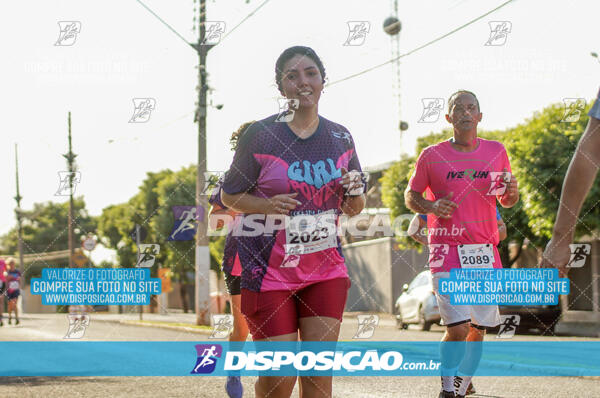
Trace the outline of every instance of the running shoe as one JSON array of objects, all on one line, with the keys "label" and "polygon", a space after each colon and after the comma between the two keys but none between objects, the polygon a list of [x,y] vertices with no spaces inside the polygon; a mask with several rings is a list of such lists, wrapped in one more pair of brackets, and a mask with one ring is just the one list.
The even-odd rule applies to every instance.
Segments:
[{"label": "running shoe", "polygon": [[450,392],[443,390],[441,390],[439,395],[438,398],[456,398],[454,392]]},{"label": "running shoe", "polygon": [[465,395],[471,395],[476,393],[476,391],[472,383],[471,381],[468,387]]},{"label": "running shoe", "polygon": [[230,398],[242,398],[243,394],[243,388],[240,376],[228,376],[227,381],[225,387],[227,393]]},{"label": "running shoe", "polygon": [[[454,380],[455,394],[458,395],[458,389],[459,389],[463,379],[459,376],[455,376]],[[471,395],[476,393],[476,391],[472,383],[471,381],[468,386],[465,395]]]},{"label": "running shoe", "polygon": [[18,325],[19,325],[20,322],[19,319],[17,319],[15,324]]}]

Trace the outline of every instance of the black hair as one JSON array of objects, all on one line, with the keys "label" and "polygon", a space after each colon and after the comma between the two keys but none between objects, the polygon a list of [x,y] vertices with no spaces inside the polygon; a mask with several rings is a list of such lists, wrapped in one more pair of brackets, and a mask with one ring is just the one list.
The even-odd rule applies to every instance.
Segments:
[{"label": "black hair", "polygon": [[240,139],[244,133],[248,130],[250,126],[257,122],[254,121],[250,121],[252,122],[247,122],[243,124],[239,127],[237,131],[233,132],[231,136],[229,141],[230,141],[231,148],[234,152],[236,150]]},{"label": "black hair", "polygon": [[469,94],[473,96],[476,102],[478,109],[479,112],[480,110],[480,105],[478,100],[476,96],[473,92],[466,90],[461,89],[457,91],[450,96],[448,100],[448,112],[449,114],[452,107],[453,106],[457,96],[461,94]]},{"label": "black hair", "polygon": [[282,81],[283,69],[286,63],[295,56],[298,55],[306,56],[307,57],[314,61],[316,65],[319,70],[324,84],[326,75],[325,69],[321,60],[312,48],[304,46],[293,46],[283,51],[276,61],[275,73],[275,77],[276,83],[280,93],[283,93],[281,79]]}]

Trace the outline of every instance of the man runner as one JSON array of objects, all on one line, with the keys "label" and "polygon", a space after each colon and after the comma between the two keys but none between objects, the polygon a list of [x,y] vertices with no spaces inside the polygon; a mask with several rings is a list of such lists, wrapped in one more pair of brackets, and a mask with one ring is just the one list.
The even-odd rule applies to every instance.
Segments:
[{"label": "man runner", "polygon": [[[466,252],[484,250],[486,261],[476,265],[483,268],[503,268],[496,246],[499,242],[496,214],[496,198],[504,208],[515,206],[519,198],[517,181],[513,175],[497,195],[489,195],[495,173],[510,172],[511,168],[505,148],[501,143],[477,137],[477,126],[482,118],[477,98],[472,92],[461,90],[449,96],[446,120],[454,126],[453,138],[427,148],[421,153],[417,161],[416,168],[405,193],[406,206],[415,212],[428,215],[428,230],[443,228],[447,231],[459,229],[458,236],[430,234],[428,238],[430,249],[444,247],[444,258],[439,264],[430,262],[434,288],[442,319],[447,327],[442,340],[440,351],[442,366],[442,390],[438,397],[445,398],[463,397],[481,356],[481,345],[471,344],[465,355],[464,345],[456,343],[448,344],[443,342],[482,342],[487,327],[495,327],[501,322],[497,305],[451,305],[449,296],[438,294],[439,279],[449,277],[450,269],[472,267],[466,255],[459,255],[459,249]],[[454,392],[454,375],[463,378],[456,396]]]},{"label": "man runner", "polygon": [[[419,243],[426,245],[428,244],[428,234],[426,229],[427,225],[427,214],[416,214],[411,221],[408,231],[408,235],[413,239]],[[499,241],[503,241],[507,236],[506,224],[504,222],[497,207],[496,208],[496,217],[498,229]],[[471,395],[476,393],[476,390],[471,380],[464,395]],[[467,339],[467,341],[471,341],[474,339],[469,339],[469,334],[473,338],[478,335],[478,330],[471,325]],[[454,386],[457,393],[463,381],[461,377],[456,376],[454,380]]]}]

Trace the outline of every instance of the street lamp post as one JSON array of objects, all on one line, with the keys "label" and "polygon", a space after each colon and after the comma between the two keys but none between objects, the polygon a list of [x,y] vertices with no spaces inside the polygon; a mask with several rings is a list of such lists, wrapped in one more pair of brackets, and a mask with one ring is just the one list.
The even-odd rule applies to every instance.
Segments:
[{"label": "street lamp post", "polygon": [[18,242],[19,264],[19,268],[21,273],[25,272],[24,271],[23,244],[22,231],[22,219],[21,200],[22,198],[20,194],[19,183],[18,160],[17,144],[15,144],[15,151],[16,173],[16,195],[14,198],[17,204],[17,206],[15,210],[15,214],[17,219],[18,231]]},{"label": "street lamp post", "polygon": [[68,223],[68,239],[69,261],[69,267],[73,267],[73,258],[74,254],[73,239],[73,218],[74,220],[73,211],[74,206],[73,195],[73,184],[75,177],[75,164],[74,160],[78,156],[72,152],[71,129],[71,113],[69,110],[68,115],[68,144],[69,152],[63,155],[67,160],[68,167],[69,189],[69,200]]},{"label": "street lamp post", "polygon": [[206,130],[207,96],[208,87],[207,82],[206,55],[211,46],[203,43],[206,32],[206,0],[200,0],[199,15],[198,21],[199,25],[199,36],[198,43],[195,47],[199,57],[198,76],[198,101],[195,120],[198,124],[198,155],[196,189],[196,205],[199,210],[196,237],[195,260],[195,308],[197,325],[210,325],[210,289],[209,280],[210,258],[207,231],[208,204],[206,196],[202,193],[205,182],[206,162]]}]

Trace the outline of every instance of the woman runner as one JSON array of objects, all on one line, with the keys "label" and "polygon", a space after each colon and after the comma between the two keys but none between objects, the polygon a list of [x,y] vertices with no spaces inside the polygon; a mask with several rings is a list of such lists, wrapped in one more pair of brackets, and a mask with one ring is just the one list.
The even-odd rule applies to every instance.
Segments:
[{"label": "woman runner", "polygon": [[[360,213],[365,205],[364,189],[359,162],[352,137],[346,128],[319,115],[318,104],[325,80],[325,70],[320,59],[310,47],[297,46],[285,49],[276,62],[276,83],[281,94],[296,106],[285,113],[285,119],[275,114],[255,123],[241,137],[232,165],[226,174],[221,197],[225,206],[244,214],[243,232],[238,239],[238,251],[242,266],[242,312],[245,316],[254,341],[313,341],[337,341],[348,289],[350,284],[336,228],[338,216],[342,213],[352,216]],[[290,397],[297,376],[276,377],[259,376],[254,388],[257,397]],[[332,393],[332,376],[300,376],[301,397],[330,397]],[[264,233],[246,233],[246,220],[251,218],[253,225],[264,228]],[[275,219],[281,220],[285,216],[290,217],[285,224],[276,224]]]},{"label": "woman runner", "polygon": [[12,321],[11,315],[14,311],[16,323],[16,325],[20,324],[17,305],[17,301],[20,294],[20,285],[21,275],[20,271],[16,269],[16,262],[12,257],[6,260],[7,266],[7,273],[6,277],[7,289],[6,291],[8,300],[8,324],[10,325]]},{"label": "woman runner", "polygon": [[[237,252],[237,245],[234,237],[231,232],[233,229],[232,221],[229,226],[230,230],[226,238],[222,265],[222,269],[228,292],[230,296],[231,311],[233,316],[233,330],[229,337],[229,342],[245,342],[249,333],[247,324],[241,312],[241,297],[240,284],[241,266]],[[225,215],[227,219],[235,219],[236,213],[227,208],[221,201],[220,197],[222,180],[218,185],[211,196],[209,202],[212,206],[210,214],[211,228],[216,230],[224,228],[223,218],[214,216]],[[243,395],[243,388],[240,377],[236,375],[229,375],[225,387],[230,398],[241,398]],[[230,139],[232,150],[236,149],[239,138],[243,133],[253,122],[249,122],[242,125],[237,131],[233,133]],[[241,344],[240,347],[235,349],[242,349]]]}]

